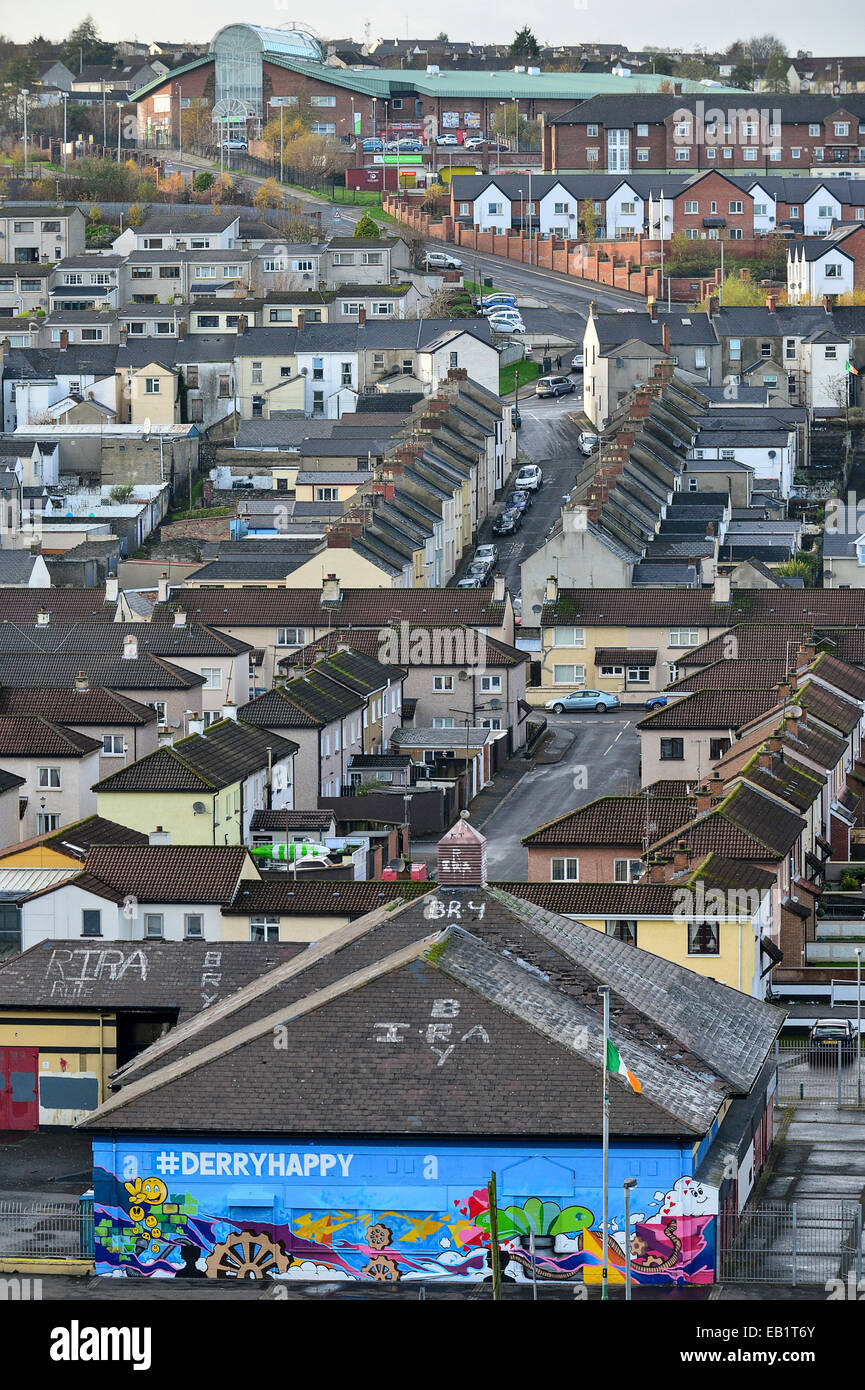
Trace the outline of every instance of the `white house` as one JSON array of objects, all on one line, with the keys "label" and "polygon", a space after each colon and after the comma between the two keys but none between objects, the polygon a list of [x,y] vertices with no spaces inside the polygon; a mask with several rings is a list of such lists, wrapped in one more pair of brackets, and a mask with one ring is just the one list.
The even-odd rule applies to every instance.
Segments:
[{"label": "white house", "polygon": [[821,302],[824,295],[836,296],[851,293],[854,287],[855,259],[840,246],[820,239],[807,239],[789,246],[787,256],[787,275],[788,303],[793,304],[816,304]]},{"label": "white house", "polygon": [[841,218],[842,208],[840,199],[821,185],[801,204],[805,236],[812,236],[830,232],[834,220]]},{"label": "white house", "polygon": [[802,367],[810,381],[811,397],[809,404],[816,413],[837,412],[843,409],[847,402],[849,377],[846,370],[846,363],[852,360],[852,341],[831,330],[827,329],[812,337],[802,340],[800,347]]},{"label": "white house", "polygon": [[474,200],[474,225],[482,231],[492,231],[503,233],[509,230],[512,224],[512,201],[494,181]]},{"label": "white house", "polygon": [[561,238],[573,238],[577,236],[578,199],[560,182],[556,182],[544,196],[538,200],[538,224],[541,235],[551,235]]},{"label": "white house", "polygon": [[305,414],[335,419],[354,411],[359,389],[359,353],[355,350],[326,351],[320,348],[310,351],[302,350],[298,338],[297,351],[297,372],[305,377]]},{"label": "white house", "polygon": [[645,202],[627,182],[623,182],[615,188],[606,200],[606,236],[615,238],[636,236],[643,231],[645,212]]},{"label": "white house", "polygon": [[775,196],[760,184],[756,182],[749,190],[753,203],[753,222],[755,235],[774,233],[776,226],[776,217],[777,213]]}]

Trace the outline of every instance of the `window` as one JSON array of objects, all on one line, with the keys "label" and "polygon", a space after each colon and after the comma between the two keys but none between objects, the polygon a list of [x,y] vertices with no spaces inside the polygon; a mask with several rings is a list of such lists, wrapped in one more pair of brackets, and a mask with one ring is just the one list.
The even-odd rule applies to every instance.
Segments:
[{"label": "window", "polygon": [[334,265],[354,265],[355,261],[355,254],[352,252],[335,252],[333,257]]},{"label": "window", "polygon": [[638,148],[636,152],[637,162],[648,162],[649,158],[649,150],[646,148]]},{"label": "window", "polygon": [[230,377],[225,375],[220,375],[218,393],[220,398],[226,398],[230,396],[231,392],[231,386]]},{"label": "window", "polygon": [[705,368],[707,364],[706,361],[706,349],[697,347],[695,350],[695,368]]},{"label": "window", "polygon": [[466,215],[470,215],[471,211],[471,205],[465,202],[460,204],[460,215],[464,216]]},{"label": "window", "polygon": [[279,918],[268,916],[256,916],[250,918],[250,942],[260,943],[279,942]]},{"label": "window", "polygon": [[551,882],[567,881],[579,882],[579,862],[578,858],[562,857],[563,858],[553,857],[551,861]]},{"label": "window", "polygon": [[336,99],[335,95],[312,95],[310,98],[310,105],[318,107],[335,107],[336,103]]},{"label": "window", "polygon": [[275,309],[271,308],[269,312],[269,322],[292,322],[292,310],[288,308],[279,308]]},{"label": "window", "polygon": [[841,263],[826,263],[824,270],[825,276],[828,278],[841,278],[843,271],[843,267]]},{"label": "window", "polygon": [[645,666],[628,666],[626,678],[629,682],[640,683],[647,683],[650,679],[650,668]]},{"label": "window", "polygon": [[351,362],[341,362],[341,385],[345,387],[351,387],[353,380],[353,371]]},{"label": "window", "polygon": [[383,254],[380,252],[361,252],[361,265],[372,266],[380,266],[383,262]]},{"label": "window", "polygon": [[37,785],[39,789],[60,789],[61,785],[61,772],[59,767],[39,767],[37,770]]},{"label": "window", "polygon": [[743,204],[741,200],[731,200],[728,205],[730,214],[733,215],[741,214],[743,210]]},{"label": "window", "polygon": [[822,132],[822,126],[818,123],[810,123],[808,132],[810,137],[819,137]]},{"label": "window", "polygon": [[145,249],[161,249],[163,245],[163,241],[162,237],[144,237],[144,243]]},{"label": "window", "polygon": [[42,834],[50,832],[59,828],[60,824],[60,815],[57,813],[40,813],[37,817],[37,833]]},{"label": "window", "polygon": [[371,304],[371,312],[373,316],[390,316],[394,314],[395,308],[393,301],[376,301]]},{"label": "window", "polygon": [[337,486],[324,486],[316,488],[316,500],[323,502],[335,502],[339,501],[339,490]]},{"label": "window", "polygon": [[82,909],[82,936],[89,937],[97,937],[101,936],[101,910],[97,909]]},{"label": "window", "polygon": [[622,202],[620,210],[622,215],[628,216],[632,216],[636,214],[636,204],[633,202]]},{"label": "window", "polygon": [[199,385],[199,370],[198,365],[189,365],[186,370],[186,383],[188,388],[193,389],[198,389]]},{"label": "window", "polygon": [[622,666],[602,665],[600,669],[601,676],[611,678],[622,677],[624,669]]},{"label": "window", "polygon": [[133,265],[131,271],[131,279],[151,278],[152,274],[152,266],[137,266]]},{"label": "window", "polygon": [[299,646],[304,644],[305,640],[305,629],[298,627],[294,627],[283,626],[277,628],[277,637],[276,642],[277,646]]},{"label": "window", "polygon": [[433,685],[434,691],[441,692],[452,692],[454,688],[454,679],[452,675],[437,675],[433,677]]},{"label": "window", "polygon": [[213,329],[219,329],[219,315],[197,315],[196,320],[198,328]]},{"label": "window", "polygon": [[649,133],[648,127],[648,123],[638,123],[637,126],[636,133],[638,138],[647,138]]},{"label": "window", "polygon": [[455,726],[455,722],[452,717],[446,716],[448,717],[434,717],[432,725],[433,728],[452,728]]},{"label": "window", "polygon": [[718,737],[710,739],[710,760],[716,760],[724,756],[730,745],[730,740],[726,737]]},{"label": "window", "polygon": [[79,273],[66,273],[64,276],[64,284],[69,285],[83,285],[83,276]]},{"label": "window", "polygon": [[684,743],[682,738],[663,738],[660,742],[660,756],[661,760],[683,760],[684,756]]},{"label": "window", "polygon": [[103,337],[103,330],[100,328],[96,329],[90,328],[82,328],[81,333],[81,339],[82,343],[87,342],[101,342]]},{"label": "window", "polygon": [[16,221],[13,225],[13,231],[16,233],[28,233],[34,231],[34,223],[31,221]]},{"label": "window", "polygon": [[156,394],[160,394],[161,388],[161,383],[159,378],[146,377],[145,380],[145,394],[149,395]]},{"label": "window", "polygon": [[628,883],[635,882],[639,879],[644,867],[640,859],[626,859],[614,859],[614,881]]},{"label": "window", "polygon": [[719,955],[719,924],[715,922],[688,922],[688,955]]},{"label": "window", "polygon": [[801,156],[801,147],[792,147],[790,153],[792,159],[799,159]]},{"label": "window", "polygon": [[691,156],[691,152],[690,148],[677,147],[675,150],[675,162],[688,162]]},{"label": "window", "polygon": [[144,913],[144,934],[146,939],[162,939],[164,934],[164,918],[162,913]]},{"label": "window", "polygon": [[795,359],[796,353],[796,346],[795,339],[789,338],[785,340],[785,358],[789,360],[791,359]]},{"label": "window", "polygon": [[263,381],[263,365],[262,361],[253,360],[251,364],[251,384],[261,384]]},{"label": "window", "polygon": [[[160,267],[159,278],[180,279],[180,266],[165,265]],[[205,276],[208,272],[213,273],[213,268],[209,267],[200,267],[200,275]]]},{"label": "window", "polygon": [[[277,257],[272,258],[265,258],[263,268],[266,273],[277,273],[286,270],[285,260]],[[299,269],[299,263],[296,262],[294,268]]]},{"label": "window", "polygon": [[818,217],[822,219],[829,219],[833,217],[834,213],[833,209],[831,205],[818,205]]},{"label": "window", "polygon": [[799,218],[799,205],[789,205],[789,214],[791,218]]},{"label": "window", "polygon": [[377,353],[379,352],[373,354],[372,367],[373,372],[383,372],[385,369],[385,358],[384,353]]},{"label": "window", "polygon": [[625,943],[631,946],[637,946],[637,924],[635,920],[619,919],[617,920],[608,920],[605,925],[605,934]]},{"label": "window", "polygon": [[125,741],[123,735],[109,734],[105,734],[102,739],[103,747],[103,755],[108,756],[122,756],[125,751]]},{"label": "window", "polygon": [[556,627],[553,631],[553,645],[557,646],[581,648],[585,646],[585,638],[584,627]]},{"label": "window", "polygon": [[500,676],[482,676],[480,684],[482,691],[490,693],[500,692],[502,688],[502,681]]},{"label": "window", "polygon": [[[305,272],[312,272],[314,269],[314,260],[305,258],[303,259],[298,259],[293,262],[292,269],[296,271]],[[280,265],[279,269],[284,269],[284,265]]]},{"label": "window", "polygon": [[184,915],[184,937],[198,939],[203,938],[203,915],[198,913],[189,913]]},{"label": "window", "polygon": [[221,668],[201,668],[201,673],[204,678],[203,690],[213,690],[222,689],[222,672]]},{"label": "window", "polygon": [[707,160],[714,160],[716,157],[716,152],[715,148],[710,146],[705,150]]},{"label": "window", "polygon": [[586,669],[584,665],[566,664],[554,664],[554,683],[561,685],[574,685],[585,681]]},{"label": "window", "polygon": [[166,714],[166,706],[165,701],[159,700],[147,701],[148,705],[156,711],[158,717],[158,721],[161,726],[165,726],[167,717]]},{"label": "window", "polygon": [[357,315],[361,307],[360,301],[344,301],[342,304],[342,313],[345,315]]},{"label": "window", "polygon": [[823,147],[819,146],[814,148],[813,152],[815,160],[821,161],[824,157],[824,152]]},{"label": "window", "polygon": [[753,147],[747,147],[743,149],[743,158],[745,162],[756,162],[757,158],[757,149]]},{"label": "window", "polygon": [[834,122],[834,132],[835,136],[849,136],[849,122]]},{"label": "window", "polygon": [[833,345],[827,345],[825,348],[825,358],[828,360],[836,360],[837,356],[837,348]]},{"label": "window", "polygon": [[692,477],[688,479],[688,492],[697,492],[699,489],[699,482],[697,478]]},{"label": "window", "polygon": [[412,374],[414,369],[413,359],[402,359],[401,373],[407,375]]},{"label": "window", "polygon": [[682,138],[686,139],[690,138],[690,123],[686,121],[684,122],[677,122],[674,127],[674,136],[677,138]]},{"label": "window", "polygon": [[319,381],[324,379],[323,359],[320,357],[314,357],[312,360],[312,379]]},{"label": "window", "polygon": [[670,633],[669,647],[693,647],[699,644],[699,633],[698,629],[692,628],[671,628]]},{"label": "window", "polygon": [[729,343],[729,356],[731,361],[737,361],[741,360],[741,341],[737,338],[730,338]]},{"label": "window", "polygon": [[770,162],[781,162],[782,156],[782,149],[773,146],[769,151],[769,158]]},{"label": "window", "polygon": [[488,205],[488,215],[495,216],[501,215],[503,210],[503,204],[490,202]]},{"label": "window", "polygon": [[684,211],[686,215],[697,215],[699,211],[699,204],[697,200],[686,200],[684,206]]},{"label": "window", "polygon": [[314,391],[312,403],[313,407],[313,415],[324,415],[324,393],[321,391]]}]

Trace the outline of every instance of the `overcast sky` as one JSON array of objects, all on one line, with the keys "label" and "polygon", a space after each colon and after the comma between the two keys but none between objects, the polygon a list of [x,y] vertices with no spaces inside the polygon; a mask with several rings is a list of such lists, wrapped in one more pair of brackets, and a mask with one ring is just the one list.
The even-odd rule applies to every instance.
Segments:
[{"label": "overcast sky", "polygon": [[[430,37],[443,30],[454,40],[505,41],[528,20],[539,41],[569,43],[585,41],[621,42],[635,47],[670,44],[723,49],[736,38],[768,30],[778,33],[792,54],[800,48],[819,56],[865,53],[865,8],[831,0],[819,6],[811,0],[787,0],[783,6],[758,6],[751,0],[726,0],[723,5],[696,4],[694,0],[667,0],[661,8],[636,0],[538,0],[530,8],[521,0],[497,0],[468,7],[463,0],[441,0],[431,8],[372,0],[360,6],[341,0],[318,0],[313,12],[318,35],[363,39],[364,22],[369,20],[373,36]],[[221,26],[241,19],[276,28],[296,17],[300,23],[306,7],[287,1],[281,4],[265,1],[248,9],[225,1],[188,0],[180,7],[175,0],[151,0],[145,8],[117,6],[116,0],[94,0],[79,7],[64,0],[42,0],[38,5],[9,7],[0,22],[0,29],[16,40],[28,40],[39,30],[51,39],[61,38],[89,11],[106,38],[207,41]]]}]

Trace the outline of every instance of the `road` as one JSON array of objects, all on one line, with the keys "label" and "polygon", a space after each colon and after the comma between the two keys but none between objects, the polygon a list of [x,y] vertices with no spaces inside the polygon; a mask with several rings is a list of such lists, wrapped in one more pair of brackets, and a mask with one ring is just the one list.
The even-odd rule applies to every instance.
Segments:
[{"label": "road", "polygon": [[622,711],[600,715],[547,715],[549,728],[576,733],[575,739],[559,764],[536,763],[482,826],[487,840],[487,869],[490,880],[527,881],[527,850],[521,843],[521,837],[537,827],[602,795],[632,791],[638,786],[639,738],[633,727],[640,711]]}]

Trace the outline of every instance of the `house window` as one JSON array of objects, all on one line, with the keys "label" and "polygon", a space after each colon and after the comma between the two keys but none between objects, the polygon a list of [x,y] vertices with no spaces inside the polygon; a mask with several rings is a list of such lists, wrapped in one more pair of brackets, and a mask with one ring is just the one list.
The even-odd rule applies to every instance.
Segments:
[{"label": "house window", "polygon": [[161,726],[165,726],[167,717],[166,714],[166,706],[165,701],[159,700],[147,701],[148,705],[156,711],[158,717],[158,721]]},{"label": "house window", "polygon": [[353,265],[355,261],[355,254],[352,252],[335,252],[333,257],[334,265],[344,266],[345,265]]},{"label": "house window", "polygon": [[626,678],[629,682],[640,683],[647,683],[650,678],[650,668],[645,666],[631,666],[627,668],[627,674]]},{"label": "house window", "polygon": [[360,264],[370,266],[377,266],[383,264],[383,257],[381,252],[362,252]]},{"label": "house window", "polygon": [[688,955],[719,955],[719,924],[715,922],[704,922],[688,922]]},{"label": "house window", "polygon": [[269,322],[292,322],[292,310],[288,308],[279,308],[275,309],[271,308],[269,312]]},{"label": "house window", "polygon": [[345,387],[352,387],[352,366],[351,362],[341,362],[341,385]]},{"label": "house window", "polygon": [[815,160],[822,161],[824,157],[824,152],[823,147],[815,147],[813,152]]},{"label": "house window", "polygon": [[832,205],[820,205],[818,208],[818,217],[822,219],[829,219],[834,216]]},{"label": "house window", "polygon": [[699,644],[699,633],[698,629],[690,628],[674,628],[670,630],[670,634],[669,647],[693,647]]},{"label": "house window", "polygon": [[145,394],[160,394],[161,388],[161,384],[160,379],[149,377],[145,379]]},{"label": "house window", "polygon": [[845,136],[849,135],[849,122],[834,122],[834,132],[835,136]]},{"label": "house window", "polygon": [[373,372],[383,372],[385,369],[385,358],[384,353],[373,353],[372,368]]},{"label": "house window", "polygon": [[277,646],[299,646],[304,644],[305,640],[305,629],[298,627],[294,627],[283,626],[277,628],[277,637],[276,642]]},{"label": "house window", "polygon": [[268,916],[256,916],[250,918],[250,941],[257,943],[279,942],[279,918]]},{"label": "house window", "polygon": [[770,162],[781,162],[782,156],[782,149],[773,146],[769,151],[769,158]]},{"label": "house window", "polygon": [[743,203],[739,200],[731,200],[728,206],[729,214],[734,215],[741,214],[743,210]]},{"label": "house window", "polygon": [[827,278],[841,278],[843,271],[842,263],[827,263],[825,266],[825,274]]},{"label": "house window", "polygon": [[[180,267],[168,265],[160,267],[159,276],[161,278],[180,279]],[[202,266],[199,273],[203,276],[213,272],[212,268]]]},{"label": "house window", "polygon": [[608,665],[602,665],[600,669],[601,676],[609,678],[622,677],[624,669],[622,666]]},{"label": "house window", "polygon": [[688,479],[688,491],[695,493],[699,490],[699,482],[697,478],[692,477]]},{"label": "house window", "polygon": [[743,158],[745,162],[756,162],[758,150],[754,147],[748,147],[743,149]]},{"label": "house window", "polygon": [[833,345],[827,345],[825,348],[825,358],[828,360],[837,360],[837,348]]},{"label": "house window", "polygon": [[488,203],[488,214],[492,216],[501,215],[503,208],[503,204],[499,203]]},{"label": "house window", "polygon": [[264,413],[264,398],[259,395],[252,396],[252,414],[253,418],[262,418]]},{"label": "house window", "polygon": [[184,935],[188,938],[200,939],[204,936],[203,929],[203,915],[198,913],[188,913],[184,915]]},{"label": "house window", "polygon": [[637,126],[636,133],[638,138],[647,138],[649,133],[648,127],[648,123],[638,123]]},{"label": "house window", "polygon": [[635,883],[640,877],[644,867],[641,859],[633,859],[623,858],[614,860],[614,882]]},{"label": "house window", "polygon": [[597,124],[588,124],[586,128],[586,134],[587,138],[597,138],[598,134],[598,128]]},{"label": "house window", "polygon": [[677,147],[675,150],[675,162],[688,162],[691,156],[691,152],[690,148]]},{"label": "house window", "polygon": [[401,373],[407,375],[412,374],[414,369],[412,359],[403,359],[401,369]]},{"label": "house window", "polygon": [[37,817],[37,834],[43,834],[58,829],[60,825],[60,815],[57,813],[40,813]]},{"label": "house window", "polygon": [[326,486],[316,488],[316,500],[329,503],[339,501],[339,489],[335,486]]},{"label": "house window", "polygon": [[201,673],[204,678],[204,682],[203,689],[208,690],[222,689],[222,672],[221,668],[201,668]]},{"label": "house window", "polygon": [[372,302],[371,306],[371,314],[374,316],[392,316],[396,310],[393,301],[380,301]]},{"label": "house window", "polygon": [[123,735],[109,734],[105,734],[102,739],[103,747],[103,755],[108,756],[122,756],[125,751],[125,741]]},{"label": "house window", "polygon": [[164,917],[162,913],[144,913],[144,934],[146,939],[162,939],[164,935]]},{"label": "house window", "polygon": [[792,147],[790,153],[792,159],[799,159],[801,156],[801,147]]},{"label": "house window", "polygon": [[686,200],[684,206],[684,211],[686,215],[696,215],[699,211],[699,204],[697,200]]},{"label": "house window", "polygon": [[312,404],[313,406],[313,415],[324,415],[324,393],[321,391],[314,391]]},{"label": "house window", "polygon": [[682,738],[664,738],[660,740],[660,756],[661,760],[670,761],[674,760],[679,761],[684,759],[684,742]]},{"label": "house window", "polygon": [[615,920],[608,920],[605,925],[605,934],[631,946],[637,946],[637,924],[636,920],[619,919]]},{"label": "house window", "polygon": [[554,683],[558,685],[574,685],[585,681],[586,669],[584,665],[568,664],[555,664],[554,669]]},{"label": "house window", "polygon": [[557,646],[581,648],[585,646],[585,638],[584,627],[556,627],[553,631],[553,645]]},{"label": "house window", "polygon": [[570,881],[575,882],[579,881],[579,859],[570,857],[552,857],[551,862],[551,881],[556,882]]},{"label": "house window", "polygon": [[709,752],[711,760],[716,760],[723,757],[730,747],[730,740],[726,737],[710,738]]},{"label": "house window", "polygon": [[323,364],[323,359],[319,357],[314,357],[312,361],[312,380],[323,380],[324,375]]},{"label": "house window", "polygon": [[[303,272],[312,272],[314,269],[314,261],[311,259],[298,259],[293,262],[292,267],[293,270]],[[284,263],[277,268],[284,269]]]},{"label": "house window", "polygon": [[82,909],[82,936],[89,937],[97,937],[101,936],[101,910],[97,909]]},{"label": "house window", "polygon": [[219,398],[223,399],[229,397],[231,393],[231,386],[230,377],[225,375],[220,375],[218,392]]},{"label": "house window", "polygon": [[437,675],[433,677],[433,685],[434,691],[441,692],[452,692],[454,687],[454,679],[452,675]]},{"label": "house window", "polygon": [[188,388],[197,390],[199,386],[199,369],[197,365],[189,365],[186,370],[186,383]]},{"label": "house window", "polygon": [[637,158],[637,162],[648,162],[649,158],[649,152],[648,148],[638,148],[636,154]]},{"label": "house window", "polygon": [[481,676],[481,691],[491,693],[500,692],[502,688],[501,676]]},{"label": "house window", "polygon": [[799,218],[799,205],[789,205],[789,216],[792,218]]},{"label": "house window", "polygon": [[219,329],[219,315],[197,315],[196,318],[198,328],[213,329]]},{"label": "house window", "polygon": [[61,773],[59,767],[39,767],[37,771],[37,785],[39,789],[60,789],[61,785]]},{"label": "house window", "polygon": [[737,361],[741,360],[741,341],[737,338],[731,338],[729,341],[729,357],[731,361]]}]

